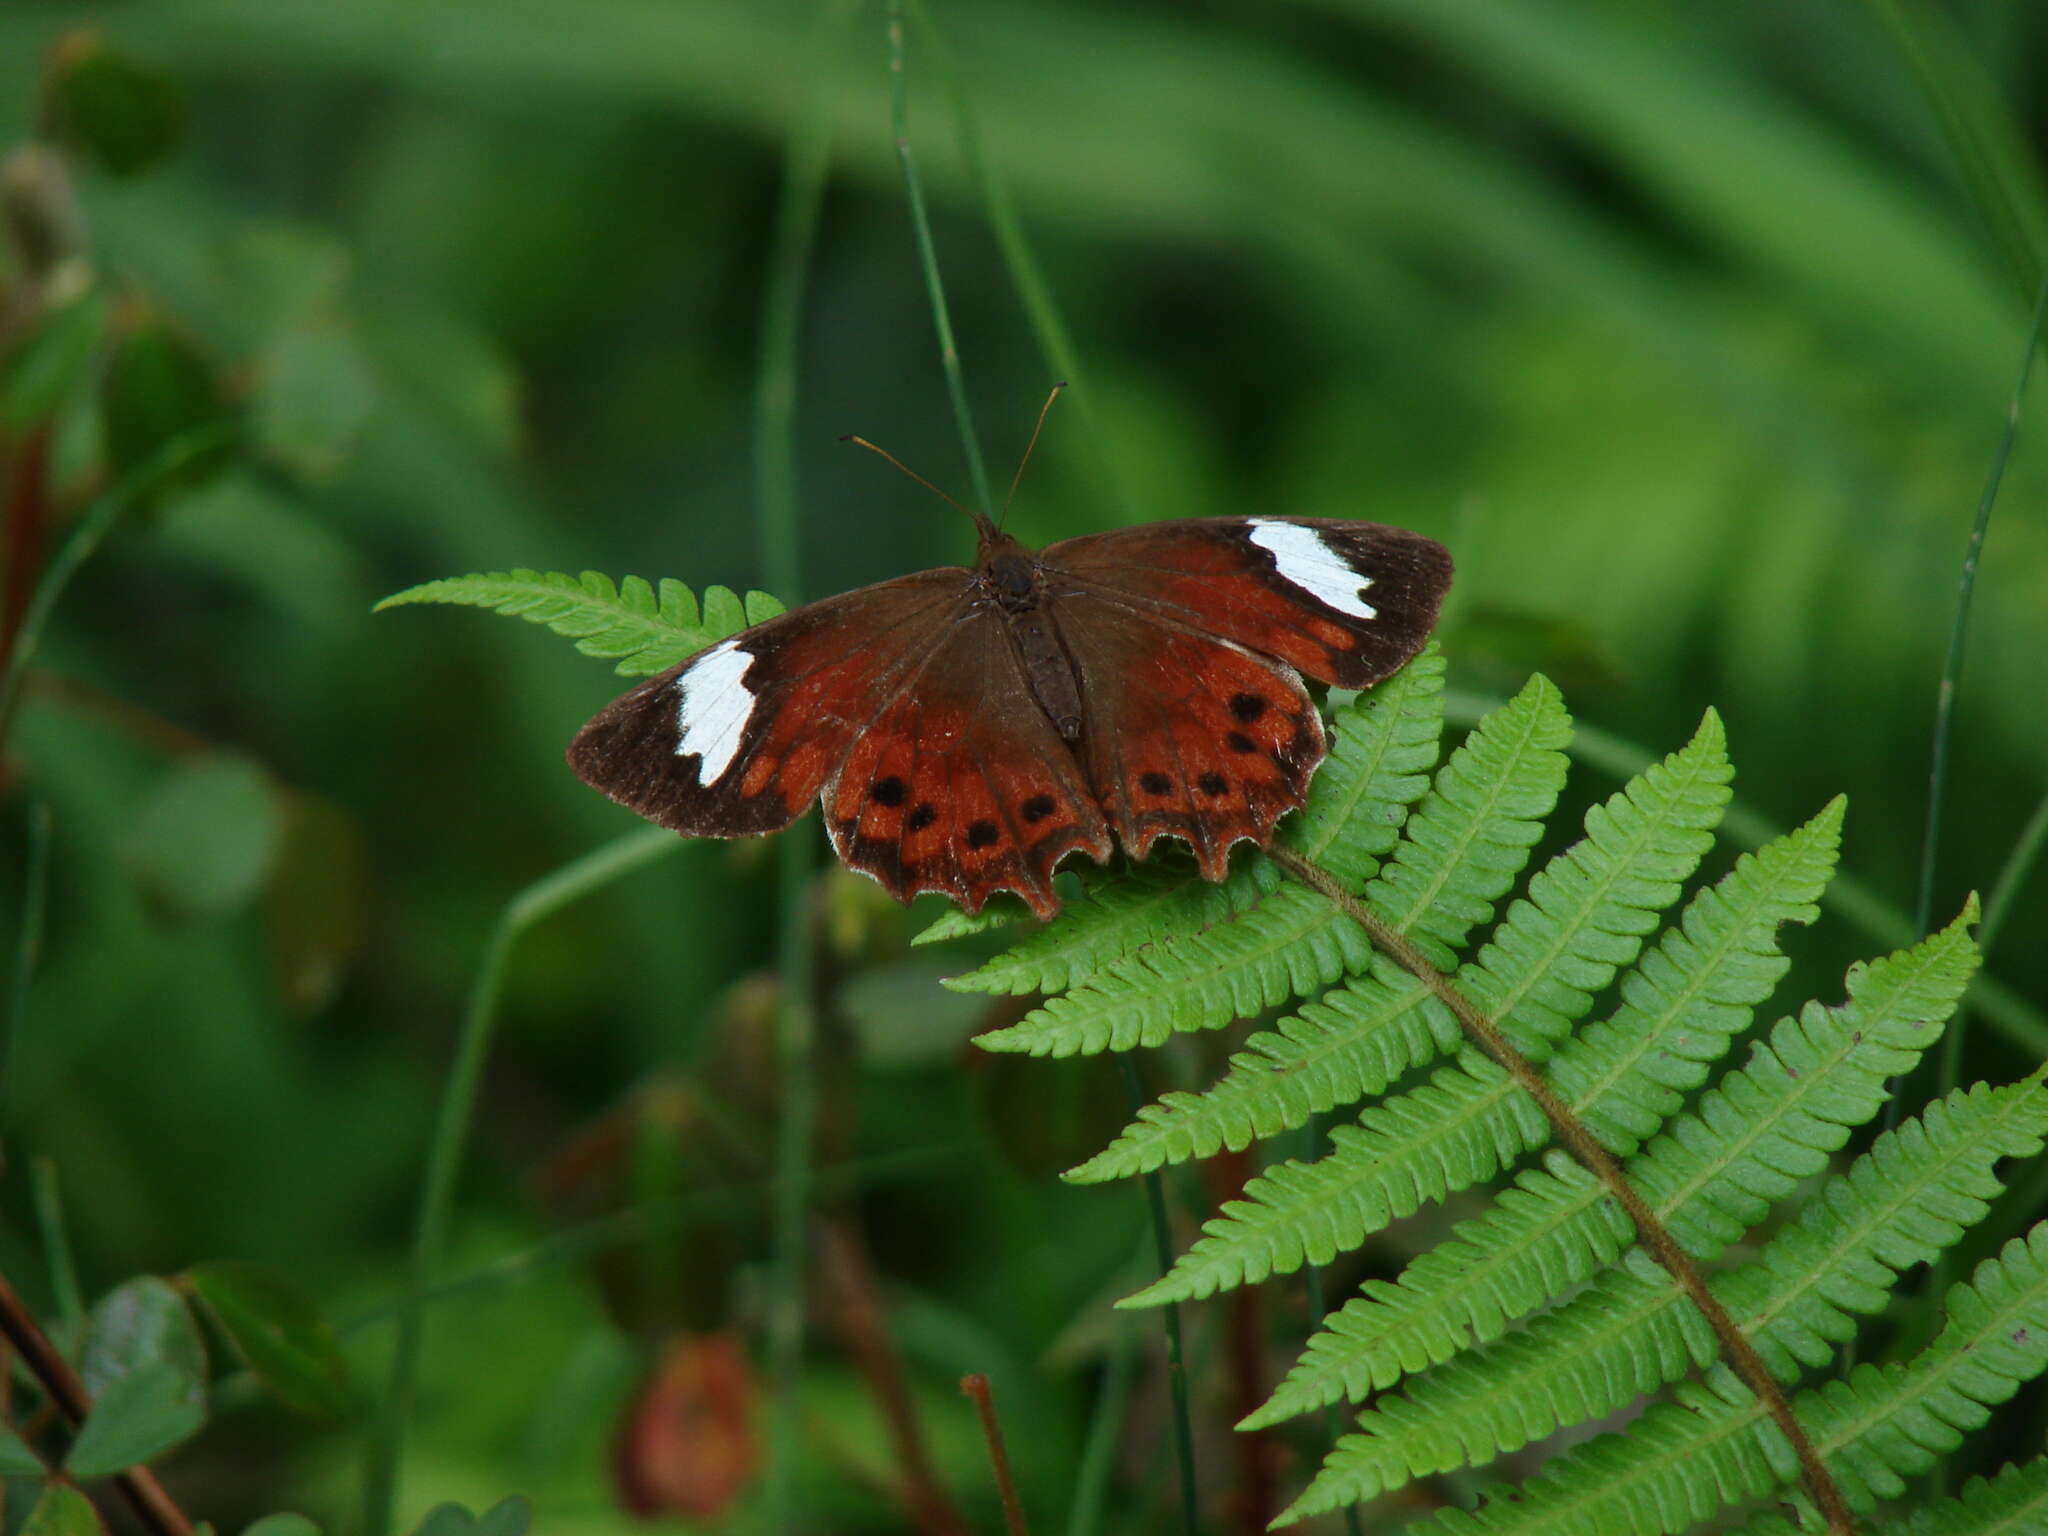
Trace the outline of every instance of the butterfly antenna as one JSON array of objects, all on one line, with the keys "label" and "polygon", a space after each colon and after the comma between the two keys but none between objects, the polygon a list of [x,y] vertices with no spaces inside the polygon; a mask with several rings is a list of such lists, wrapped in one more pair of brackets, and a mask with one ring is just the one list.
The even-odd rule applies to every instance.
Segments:
[{"label": "butterfly antenna", "polygon": [[921,475],[912,470],[891,453],[856,434],[846,434],[839,441],[853,443],[881,457],[902,473],[973,519],[979,528],[987,529],[990,525],[985,515],[966,506]]},{"label": "butterfly antenna", "polygon": [[1052,404],[1067,386],[1066,380],[1054,384],[1041,408],[1031,436],[996,521],[999,526],[1005,518],[1033,452]]}]

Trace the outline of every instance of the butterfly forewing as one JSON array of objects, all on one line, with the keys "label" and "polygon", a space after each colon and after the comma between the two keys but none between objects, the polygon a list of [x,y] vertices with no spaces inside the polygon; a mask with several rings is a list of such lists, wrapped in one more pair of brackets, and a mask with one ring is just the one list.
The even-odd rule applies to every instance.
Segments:
[{"label": "butterfly forewing", "polygon": [[872,586],[800,608],[726,639],[623,695],[589,722],[567,750],[571,767],[593,787],[657,823],[686,835],[724,837],[777,830],[807,810],[859,737],[921,670],[950,626],[969,612],[977,582],[973,571],[944,567]]},{"label": "butterfly forewing", "polygon": [[1100,597],[1285,662],[1312,679],[1351,689],[1366,688],[1395,671],[1419,650],[1433,627],[1451,575],[1451,560],[1442,546],[1425,536],[1385,525],[1320,519],[1251,518],[1168,521],[1067,540],[1048,547],[1040,558],[1050,573],[1072,578],[1055,589]]}]

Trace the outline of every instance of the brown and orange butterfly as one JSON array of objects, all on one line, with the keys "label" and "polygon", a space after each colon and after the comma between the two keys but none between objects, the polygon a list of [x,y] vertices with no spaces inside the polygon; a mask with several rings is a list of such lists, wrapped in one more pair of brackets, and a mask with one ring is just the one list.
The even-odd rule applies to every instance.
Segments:
[{"label": "brown and orange butterfly", "polygon": [[613,701],[574,738],[567,760],[590,785],[655,822],[689,836],[732,837],[781,829],[820,799],[837,854],[902,900],[937,890],[977,913],[996,890],[1016,891],[1040,917],[1057,911],[1053,869],[1072,852],[1107,861],[1114,839],[1138,859],[1164,834],[1187,840],[1206,879],[1220,879],[1235,841],[1268,845],[1277,819],[1301,804],[1327,744],[1303,678],[1363,690],[1394,672],[1420,649],[1433,626],[1453,569],[1444,547],[1414,532],[1366,522],[1268,517],[1168,521],[1069,539],[1034,554],[980,513],[977,563],[912,574],[801,607],[724,640]]}]

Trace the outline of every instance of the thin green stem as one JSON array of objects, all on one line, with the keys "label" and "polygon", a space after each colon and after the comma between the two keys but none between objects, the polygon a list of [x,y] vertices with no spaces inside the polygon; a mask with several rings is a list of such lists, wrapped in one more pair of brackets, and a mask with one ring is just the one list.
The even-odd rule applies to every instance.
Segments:
[{"label": "thin green stem", "polygon": [[[1821,898],[1822,905],[1878,942],[1892,948],[1904,947],[1918,938],[1909,915],[1856,877],[1838,872]],[[2048,1015],[2006,984],[1980,971],[1970,985],[1967,1002],[2016,1046],[2035,1057],[2048,1056]],[[1567,749],[1571,756],[1625,782],[1656,762],[1656,756],[1638,745],[1583,723],[1575,723],[1573,740]],[[1718,830],[1737,847],[1754,850],[1786,831],[1739,797],[1730,803]],[[1459,690],[1445,691],[1446,717],[1458,725],[1473,725],[1505,701]]]},{"label": "thin green stem", "polygon": [[85,1318],[86,1310],[64,1213],[61,1189],[54,1159],[39,1155],[31,1165],[32,1194],[39,1236],[48,1265],[52,1296],[58,1312],[67,1324],[76,1328]]},{"label": "thin green stem", "polygon": [[51,814],[47,802],[37,801],[29,811],[20,927],[15,947],[15,962],[0,1008],[0,1134],[12,1123],[11,1106],[15,1047],[25,1024],[31,980],[40,963],[46,907],[48,862],[51,837]]},{"label": "thin green stem", "polygon": [[[817,1093],[813,1004],[814,968],[806,906],[813,868],[813,844],[806,832],[781,836],[777,850],[780,1096],[775,1145],[775,1181],[769,1336],[772,1404],[767,1437],[766,1506],[768,1530],[794,1529],[801,1427],[797,1393],[801,1377]],[[792,606],[801,600],[795,426],[803,299],[830,162],[831,134],[822,99],[814,87],[832,50],[841,45],[854,8],[849,0],[826,0],[814,11],[798,103],[789,129],[761,317],[754,409],[754,452],[762,567],[771,589]]]},{"label": "thin green stem", "polygon": [[1136,520],[1141,514],[1110,433],[1101,416],[1078,353],[1006,185],[986,153],[968,91],[964,90],[925,0],[910,0],[912,17],[934,62],[934,73],[954,115],[960,149],[1006,269],[1036,337],[1042,357],[1054,376],[1068,382],[1103,477],[1126,518]]},{"label": "thin green stem", "polygon": [[439,1267],[452,1212],[453,1198],[484,1066],[494,1034],[507,962],[528,929],[573,902],[684,845],[665,829],[648,828],[630,833],[577,859],[528,886],[508,903],[495,927],[474,980],[453,1063],[443,1087],[417,1204],[412,1250],[400,1302],[390,1373],[372,1432],[366,1466],[363,1524],[370,1536],[386,1536],[392,1525],[404,1434],[416,1382],[423,1331],[423,1304]]},{"label": "thin green stem", "polygon": [[[1991,516],[2017,436],[2022,403],[2048,314],[2048,277],[2040,282],[2026,336],[2024,352],[2008,406],[2006,418],[1980,498],[1962,565],[1946,661],[1938,689],[1933,736],[1928,799],[1914,927],[1917,934],[1930,930],[1955,699],[1963,669],[1974,585]],[[1945,1034],[1936,1089],[1937,1096],[1947,1095],[1957,1084],[1968,1019],[1967,1012],[1955,1020]],[[1903,1110],[1902,1096],[1894,1093],[1886,1106],[1886,1129],[1894,1128]]]},{"label": "thin green stem", "polygon": [[[1167,1352],[1167,1368],[1173,1408],[1173,1419],[1184,1531],[1193,1536],[1199,1531],[1199,1504],[1188,1383],[1183,1354],[1183,1340],[1179,1305],[1170,1303],[1163,1307]],[[1173,1264],[1173,1252],[1162,1173],[1155,1169],[1144,1175],[1155,1260],[1161,1276],[1169,1272]],[[1145,1098],[1131,1053],[1119,1052],[1117,1058],[1131,1114],[1135,1117],[1144,1109]]]},{"label": "thin green stem", "polygon": [[995,512],[985,465],[972,419],[920,180],[916,171],[908,133],[907,88],[903,43],[902,0],[889,0],[887,22],[892,128],[902,173],[952,407],[970,471],[975,506],[987,517]]},{"label": "thin green stem", "polygon": [[24,614],[23,621],[0,678],[0,747],[4,747],[23,693],[26,676],[54,608],[71,581],[135,501],[161,485],[197,459],[230,443],[239,433],[238,423],[223,422],[197,428],[172,440],[97,498],[79,519],[70,537],[44,570]]},{"label": "thin green stem", "polygon": [[1929,800],[1923,838],[1919,889],[1915,911],[1915,930],[1924,934],[1931,921],[1949,743],[1952,732],[1954,704],[1964,662],[1974,585],[1990,518],[2017,435],[2022,402],[2039,346],[2044,318],[2048,316],[2048,279],[2043,280],[2037,293],[2018,376],[2008,404],[2006,419],[1980,497],[1961,569],[1947,655],[1939,685],[1933,734]]},{"label": "thin green stem", "polygon": [[2016,841],[1985,904],[1978,932],[1978,942],[1987,958],[1992,952],[2024,884],[2048,843],[2048,793],[2044,795]]},{"label": "thin green stem", "polygon": [[1120,1321],[1110,1340],[1102,1379],[1075,1481],[1065,1530],[1066,1536],[1100,1536],[1104,1532],[1117,1449],[1125,1426],[1137,1353],[1137,1329]]},{"label": "thin green stem", "polygon": [[2043,255],[2044,220],[2041,189],[2023,133],[1954,23],[1941,13],[1914,0],[1865,0],[1911,71],[1948,147],[1957,171],[2002,256],[2018,291],[2024,295],[2039,279]]}]

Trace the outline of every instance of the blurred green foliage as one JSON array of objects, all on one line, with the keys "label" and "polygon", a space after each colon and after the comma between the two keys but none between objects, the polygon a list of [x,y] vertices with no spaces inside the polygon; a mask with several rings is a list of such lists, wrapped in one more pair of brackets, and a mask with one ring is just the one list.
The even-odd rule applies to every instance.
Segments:
[{"label": "blurred green foliage", "polygon": [[[810,11],[792,0],[135,0],[0,7],[0,147],[10,255],[0,274],[0,461],[46,463],[44,527],[0,545],[10,595],[110,481],[201,423],[231,420],[236,441],[150,489],[56,611],[5,750],[0,937],[19,932],[33,803],[53,816],[44,951],[8,1059],[0,1267],[41,1304],[59,1300],[23,1178],[28,1152],[54,1162],[86,1292],[215,1260],[261,1263],[333,1318],[362,1383],[380,1379],[430,1112],[484,940],[517,890],[633,824],[566,773],[559,748],[618,684],[550,635],[450,612],[369,613],[385,593],[460,571],[592,568],[761,586],[748,425],[770,218]],[[1057,410],[1011,523],[1034,543],[1132,518],[1257,510],[1389,520],[1444,538],[1462,567],[1444,632],[1454,686],[1503,693],[1545,668],[1591,724],[1662,750],[1718,703],[1753,804],[1784,825],[1848,790],[1847,868],[1902,905],[1914,891],[1934,697],[1969,517],[2003,418],[2043,252],[2048,16],[2020,1],[1297,0],[1286,5],[960,1],[934,7],[957,75],[1081,353],[1086,404]],[[774,864],[758,845],[692,845],[536,929],[516,953],[461,1198],[453,1272],[480,1282],[434,1306],[401,1503],[408,1528],[443,1500],[487,1510],[519,1492],[545,1532],[618,1532],[607,1447],[663,1327],[758,1329],[768,1129]],[[850,1017],[828,1084],[821,1176],[830,1211],[861,1232],[944,1487],[988,1529],[995,1513],[959,1373],[990,1373],[1034,1518],[1064,1521],[1098,1378],[1125,1325],[1102,1305],[1140,1281],[1139,1214],[1121,1194],[1053,1184],[1117,1113],[1087,1067],[971,1061],[957,1016],[900,954],[912,920],[834,876],[823,883],[828,987]],[[808,596],[965,556],[965,523],[836,438],[859,430],[956,492],[965,484],[890,143],[879,14],[864,8],[818,78],[835,154],[804,312],[796,468]],[[2029,401],[1979,581],[1936,910],[1991,882],[2048,780],[2048,402]],[[1051,375],[980,212],[930,54],[912,48],[911,114],[973,398],[1000,481]],[[360,1436],[282,1418],[242,1378],[217,1394],[222,1420],[165,1465],[170,1484],[228,1528],[283,1506],[353,1530]],[[898,1531],[892,1448],[829,1308],[807,1380],[804,1502],[818,1531]],[[1161,1426],[1142,1408],[1117,1457],[1121,1529],[1168,1528]],[[2035,875],[1989,966],[2048,1007],[2048,876]],[[709,1245],[722,1254],[680,1318],[621,1304]],[[654,1202],[598,1265],[550,1241],[637,1200]],[[1800,988],[1872,946],[1837,923],[1801,944]],[[1218,1490],[1234,1465],[1218,1383],[1196,1392]],[[1192,1317],[1198,1382],[1223,1351],[1221,1311]],[[2017,1076],[1990,1034],[1973,1038],[1971,1077]]]}]

